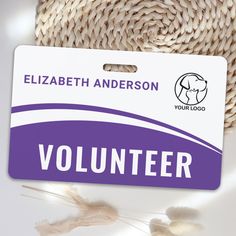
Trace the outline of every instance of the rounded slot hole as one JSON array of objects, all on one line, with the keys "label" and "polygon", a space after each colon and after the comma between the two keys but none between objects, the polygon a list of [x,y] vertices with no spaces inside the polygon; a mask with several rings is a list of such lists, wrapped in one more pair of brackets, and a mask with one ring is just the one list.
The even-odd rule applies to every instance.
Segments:
[{"label": "rounded slot hole", "polygon": [[133,65],[119,64],[104,64],[103,66],[103,70],[107,72],[117,72],[132,73],[136,73],[138,69],[137,66]]}]

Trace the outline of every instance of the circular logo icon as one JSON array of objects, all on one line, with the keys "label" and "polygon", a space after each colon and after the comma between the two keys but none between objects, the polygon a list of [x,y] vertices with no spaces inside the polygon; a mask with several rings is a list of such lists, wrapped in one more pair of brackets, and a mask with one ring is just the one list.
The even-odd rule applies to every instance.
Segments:
[{"label": "circular logo icon", "polygon": [[208,89],[207,88],[207,82],[203,77],[198,74],[194,73],[187,73],[183,75],[182,75],[177,81],[175,85],[175,94],[178,100],[182,103],[186,105],[196,105],[202,102],[205,98],[207,94]]}]

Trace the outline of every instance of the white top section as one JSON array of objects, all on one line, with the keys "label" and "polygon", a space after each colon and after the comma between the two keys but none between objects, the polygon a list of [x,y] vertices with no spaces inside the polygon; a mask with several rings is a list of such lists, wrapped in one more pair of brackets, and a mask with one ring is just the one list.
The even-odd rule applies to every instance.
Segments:
[{"label": "white top section", "polygon": [[[225,59],[221,57],[152,53],[97,50],[41,47],[25,46],[21,46],[16,49],[15,56],[14,79],[13,84],[12,107],[31,104],[52,103],[61,103],[89,105],[110,108],[128,112],[151,118],[168,124],[188,132],[222,149],[223,137],[224,109],[225,102],[227,65]],[[153,84],[158,83],[158,91],[149,89],[142,89],[138,90],[129,88],[106,88],[94,87],[94,83],[98,78],[101,83],[104,80],[114,80],[119,81],[124,80],[127,87],[127,81],[140,81],[140,85],[145,82],[144,88],[153,82]],[[103,70],[103,64],[121,64],[136,65],[138,69],[136,73],[107,72]],[[71,86],[39,83],[39,76],[49,76],[47,82],[51,82],[54,75],[55,77],[54,83],[60,77],[71,77]],[[190,72],[200,75],[203,79],[207,86],[203,86],[195,85],[200,81],[194,80],[193,76],[182,83],[178,79],[183,75]],[[194,101],[204,100],[196,105],[185,105],[189,100]],[[82,86],[81,82],[83,78],[89,81],[89,86]],[[76,87],[76,80],[72,78],[80,78]],[[182,88],[183,90],[181,96],[179,96]],[[175,89],[176,82],[178,87]],[[41,77],[41,83],[43,78],[47,77]]]}]

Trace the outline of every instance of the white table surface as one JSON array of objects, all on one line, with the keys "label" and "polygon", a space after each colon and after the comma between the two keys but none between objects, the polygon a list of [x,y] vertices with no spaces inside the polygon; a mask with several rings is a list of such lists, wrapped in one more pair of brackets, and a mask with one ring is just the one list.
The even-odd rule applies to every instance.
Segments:
[{"label": "white table surface", "polygon": [[[13,53],[14,49],[17,45],[24,44],[34,44],[34,24],[36,0],[1,0],[0,9],[0,69],[1,73],[0,96],[0,182],[1,189],[0,200],[0,234],[6,236],[20,235],[21,236],[27,236],[38,235],[34,228],[35,223],[45,219],[57,220],[64,217],[76,211],[58,203],[53,204],[52,199],[42,201],[26,198],[21,195],[24,191],[21,186],[24,182],[10,179],[7,174],[8,162],[9,127]],[[101,199],[107,201],[115,206],[119,209],[122,216],[136,218],[146,221],[157,216],[152,214],[147,214],[147,212],[157,212],[161,211],[167,207],[179,205],[193,207],[197,208],[201,211],[202,215],[200,220],[205,227],[204,231],[198,233],[199,236],[210,236],[235,235],[235,217],[234,212],[236,208],[236,129],[234,132],[225,136],[222,181],[221,187],[215,191],[179,190],[155,188],[120,187],[78,184],[78,189],[82,195],[92,201]],[[113,225],[106,226],[83,228],[78,229],[69,234],[69,236],[78,235],[89,236],[96,235],[116,236],[120,235],[125,236],[140,236],[149,235],[122,221],[119,221]],[[148,232],[148,226],[133,220],[124,220]],[[45,188],[50,187],[44,183],[38,186]],[[34,183],[27,181],[28,186]]]}]

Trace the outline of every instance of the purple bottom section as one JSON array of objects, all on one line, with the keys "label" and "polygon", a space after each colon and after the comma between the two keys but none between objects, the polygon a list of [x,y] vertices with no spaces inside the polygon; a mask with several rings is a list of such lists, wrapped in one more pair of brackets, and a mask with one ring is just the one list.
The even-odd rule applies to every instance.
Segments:
[{"label": "purple bottom section", "polygon": [[[151,186],[183,188],[202,189],[215,189],[220,185],[221,167],[221,154],[208,148],[176,136],[153,130],[134,126],[119,124],[101,122],[77,121],[60,121],[34,124],[13,128],[11,130],[10,158],[9,163],[9,173],[12,178],[20,179],[74,182],[127,185],[144,186]],[[181,177],[183,178],[176,177],[176,169],[177,161],[176,157],[178,152],[190,153],[192,157],[192,163],[190,166],[191,178]],[[61,145],[66,145],[70,147],[72,151],[72,159],[71,168],[67,171],[59,171],[56,166],[57,150]],[[100,167],[100,148],[107,148],[106,163],[106,168],[104,172],[99,174],[92,171],[91,164],[91,147],[98,147],[98,158],[97,167]],[[121,149],[126,149],[125,164],[125,172],[121,175],[117,168],[115,174],[111,174],[111,148],[115,148],[119,154]],[[39,144],[44,144],[46,154],[48,145],[54,145],[48,170],[42,170],[39,151]],[[162,162],[161,155],[162,151],[169,151],[173,152],[173,156],[169,157],[167,161],[171,161],[171,166],[167,167],[167,172],[172,173],[172,177],[160,177],[160,170]],[[156,173],[156,176],[145,176],[146,158],[145,150],[155,150],[159,152],[151,158],[155,162],[150,170]],[[144,151],[138,158],[138,175],[132,175],[133,157],[129,152],[130,149],[136,149]],[[77,147],[82,145],[83,149],[82,166],[87,168],[87,172],[76,172]],[[65,166],[65,152],[63,152],[62,166]]]}]

